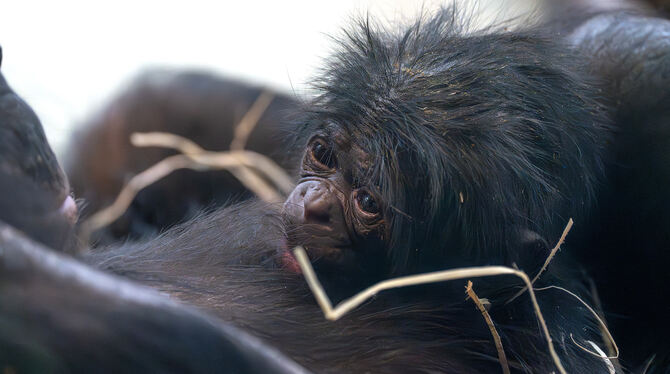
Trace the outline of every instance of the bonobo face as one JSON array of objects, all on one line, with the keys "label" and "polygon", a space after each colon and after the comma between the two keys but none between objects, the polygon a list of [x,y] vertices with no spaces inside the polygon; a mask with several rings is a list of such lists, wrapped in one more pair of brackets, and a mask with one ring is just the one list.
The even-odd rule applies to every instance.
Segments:
[{"label": "bonobo face", "polygon": [[369,160],[366,153],[353,144],[336,127],[332,126],[318,132],[309,139],[306,146],[300,170],[300,178],[297,185],[284,204],[284,215],[287,222],[287,240],[288,248],[298,245],[304,246],[317,269],[326,272],[335,270],[339,273],[350,271],[370,270],[365,266],[376,257],[379,263],[380,252],[384,245],[384,203],[375,187],[366,182],[365,171]]}]

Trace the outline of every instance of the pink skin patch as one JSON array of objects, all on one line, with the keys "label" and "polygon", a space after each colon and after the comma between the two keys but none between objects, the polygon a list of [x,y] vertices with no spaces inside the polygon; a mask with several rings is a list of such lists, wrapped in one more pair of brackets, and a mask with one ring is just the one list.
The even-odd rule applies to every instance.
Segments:
[{"label": "pink skin patch", "polygon": [[279,257],[278,261],[280,266],[286,270],[291,273],[298,274],[302,274],[302,271],[296,259],[289,248],[288,243],[286,239],[284,239],[280,250]]},{"label": "pink skin patch", "polygon": [[284,250],[281,254],[280,261],[283,268],[292,273],[299,274],[303,273],[296,259],[292,253],[288,250]]},{"label": "pink skin patch", "polygon": [[69,194],[64,200],[60,208],[59,209],[59,213],[67,218],[70,222],[75,223],[78,217],[78,209],[74,200]]}]

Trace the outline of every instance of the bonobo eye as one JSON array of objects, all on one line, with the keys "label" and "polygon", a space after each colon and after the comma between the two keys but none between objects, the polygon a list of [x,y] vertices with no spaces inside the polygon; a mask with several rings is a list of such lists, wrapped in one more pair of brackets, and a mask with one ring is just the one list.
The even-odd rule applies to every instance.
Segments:
[{"label": "bonobo eye", "polygon": [[324,139],[319,138],[315,138],[311,143],[309,147],[309,151],[312,157],[317,163],[326,168],[330,169],[334,169],[336,165],[336,160],[332,148],[328,145]]},{"label": "bonobo eye", "polygon": [[375,199],[368,191],[364,189],[359,189],[361,190],[356,191],[355,196],[356,205],[363,213],[371,215],[379,213],[379,207]]}]

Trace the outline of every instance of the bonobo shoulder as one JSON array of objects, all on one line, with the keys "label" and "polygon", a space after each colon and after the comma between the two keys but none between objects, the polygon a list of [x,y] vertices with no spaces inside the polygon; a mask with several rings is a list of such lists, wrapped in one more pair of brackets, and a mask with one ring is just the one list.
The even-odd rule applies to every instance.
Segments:
[{"label": "bonobo shoulder", "polygon": [[622,102],[631,109],[653,108],[662,105],[666,106],[670,97],[670,20],[642,14],[620,11],[616,12],[600,14],[586,21],[573,31],[568,40],[591,58],[592,69],[595,73],[604,75],[605,81],[610,83],[610,90],[616,102]]}]

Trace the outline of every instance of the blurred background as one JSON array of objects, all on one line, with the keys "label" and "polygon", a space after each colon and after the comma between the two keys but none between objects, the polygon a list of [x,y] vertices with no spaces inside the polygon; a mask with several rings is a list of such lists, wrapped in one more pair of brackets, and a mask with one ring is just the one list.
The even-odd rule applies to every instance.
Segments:
[{"label": "blurred background", "polygon": [[[348,25],[352,17],[368,14],[389,22],[411,20],[422,12],[429,12],[449,2],[433,0],[412,1],[408,0],[266,1],[134,1],[94,2],[82,0],[48,1],[22,1],[5,1],[0,8],[0,44],[3,49],[2,71],[9,83],[36,111],[42,122],[52,146],[60,156],[72,130],[98,111],[141,72],[153,68],[180,69],[198,69],[268,87],[299,97],[309,95],[308,83],[333,45],[331,37],[339,35],[341,27]],[[501,11],[508,15],[520,11],[532,1],[470,1],[464,0],[470,10],[481,15],[484,20]]]}]

